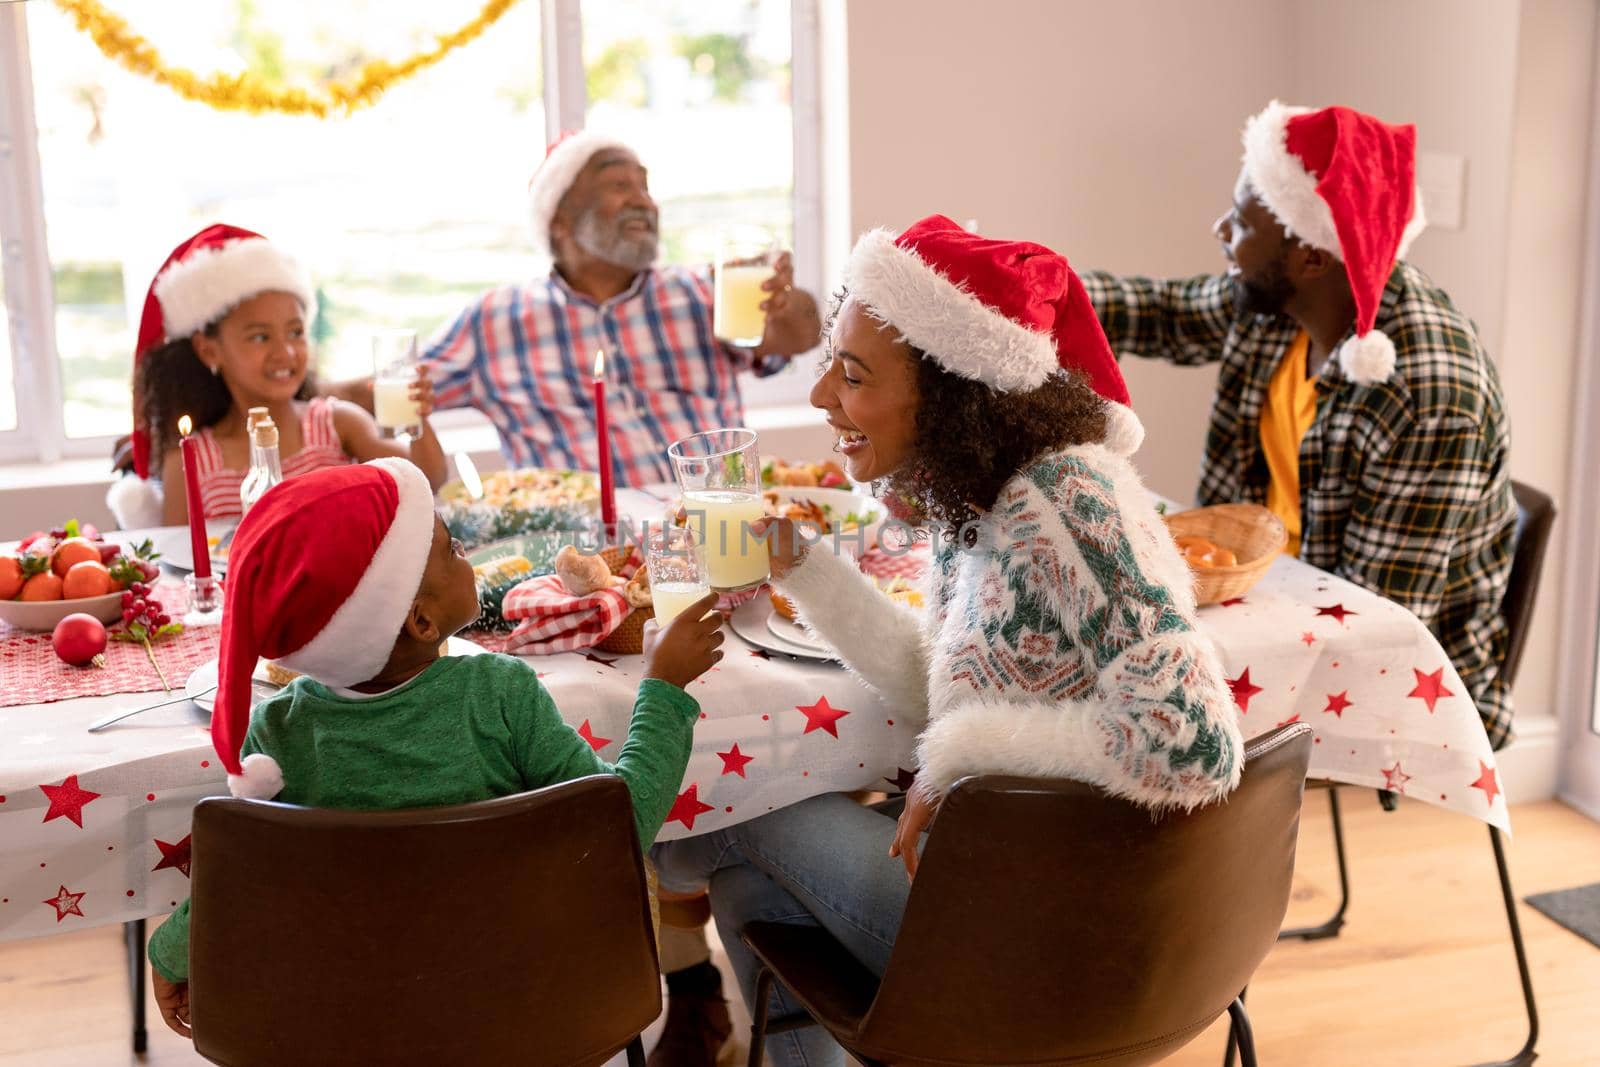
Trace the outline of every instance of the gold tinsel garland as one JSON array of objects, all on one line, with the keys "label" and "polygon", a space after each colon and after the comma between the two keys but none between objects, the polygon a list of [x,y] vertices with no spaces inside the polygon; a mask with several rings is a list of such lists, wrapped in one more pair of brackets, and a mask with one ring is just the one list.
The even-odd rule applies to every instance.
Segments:
[{"label": "gold tinsel garland", "polygon": [[355,78],[331,82],[314,90],[269,84],[248,72],[236,75],[217,72],[204,77],[190,70],[168,66],[152,43],[131,30],[126,21],[95,0],[55,0],[57,6],[73,18],[78,28],[89,35],[103,54],[129,71],[156,81],[186,98],[218,109],[260,113],[269,111],[326,118],[330,113],[348,114],[376,102],[392,85],[439,61],[450,52],[476,38],[519,0],[487,0],[477,17],[457,30],[437,37],[437,46],[397,62],[379,59],[365,64]]}]

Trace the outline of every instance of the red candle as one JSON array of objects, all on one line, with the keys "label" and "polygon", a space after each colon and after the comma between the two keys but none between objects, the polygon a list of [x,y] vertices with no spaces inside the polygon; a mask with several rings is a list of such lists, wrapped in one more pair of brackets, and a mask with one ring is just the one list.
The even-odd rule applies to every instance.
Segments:
[{"label": "red candle", "polygon": [[196,578],[208,578],[211,574],[210,558],[200,489],[196,454],[197,442],[191,437],[192,421],[188,415],[184,415],[179,419],[180,449],[185,481],[185,493],[191,539],[193,561],[193,573]]},{"label": "red candle", "polygon": [[600,480],[601,516],[608,538],[613,533],[616,521],[615,491],[608,421],[605,399],[605,354],[603,350],[598,351],[593,366],[593,395],[596,414],[598,461]]}]

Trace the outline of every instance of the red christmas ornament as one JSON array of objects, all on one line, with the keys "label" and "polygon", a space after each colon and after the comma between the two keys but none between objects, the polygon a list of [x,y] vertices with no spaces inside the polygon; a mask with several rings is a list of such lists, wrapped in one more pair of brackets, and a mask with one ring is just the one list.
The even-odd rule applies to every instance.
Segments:
[{"label": "red christmas ornament", "polygon": [[94,616],[84,613],[74,613],[62,618],[53,631],[52,644],[55,652],[62,661],[74,666],[103,665],[102,654],[107,646],[107,633],[103,624]]}]

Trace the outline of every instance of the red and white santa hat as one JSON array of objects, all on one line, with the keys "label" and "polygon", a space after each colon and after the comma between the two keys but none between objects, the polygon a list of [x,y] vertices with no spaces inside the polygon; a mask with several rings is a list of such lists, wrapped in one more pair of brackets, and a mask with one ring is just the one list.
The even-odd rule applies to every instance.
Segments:
[{"label": "red and white santa hat", "polygon": [[425,475],[407,459],[385,458],[362,464],[326,469],[283,481],[260,499],[240,522],[230,550],[220,651],[219,680],[212,722],[213,741],[234,796],[270,799],[283,788],[282,772],[272,757],[259,753],[239,760],[251,713],[251,677],[261,656],[331,686],[350,686],[377,676],[388,660],[421,583],[435,532],[432,490]]},{"label": "red and white santa hat", "polygon": [[1064,257],[1037,243],[991,239],[970,232],[940,214],[917,221],[897,237],[886,229],[871,230],[858,240],[844,269],[844,287],[876,316],[949,373],[986,383],[1001,393],[1033,390],[1061,368],[1082,372],[1108,406],[1106,446],[1124,455],[1132,454],[1143,440],[1143,426],[1132,410],[1126,384],[1082,283]]},{"label": "red and white santa hat", "polygon": [[[135,369],[149,351],[169,341],[191,335],[214,322],[238,304],[264,292],[281,291],[293,294],[304,307],[307,323],[315,318],[317,297],[309,275],[295,259],[257,233],[225,224],[211,224],[173,249],[150,286],[143,309],[135,353]],[[135,472],[141,479],[149,477],[149,435],[136,406],[132,442]]]},{"label": "red and white santa hat", "polygon": [[1255,192],[1290,235],[1343,261],[1356,308],[1355,335],[1340,346],[1337,356],[1346,375],[1361,385],[1386,380],[1394,372],[1395,351],[1391,340],[1373,324],[1392,269],[1427,223],[1416,181],[1416,136],[1414,125],[1394,126],[1344,106],[1315,110],[1274,102],[1247,122],[1243,135],[1245,176]]},{"label": "red and white santa hat", "polygon": [[620,140],[592,130],[586,129],[579,131],[565,131],[547,147],[545,158],[529,181],[529,197],[535,254],[545,258],[553,258],[553,250],[550,245],[550,224],[562,199],[594,154],[608,148],[632,149]]}]

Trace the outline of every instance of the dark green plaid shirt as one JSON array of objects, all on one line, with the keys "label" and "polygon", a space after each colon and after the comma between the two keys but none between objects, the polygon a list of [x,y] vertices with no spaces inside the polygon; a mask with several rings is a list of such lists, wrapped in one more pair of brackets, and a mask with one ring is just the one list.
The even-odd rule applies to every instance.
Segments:
[{"label": "dark green plaid shirt", "polygon": [[[1378,593],[1411,610],[1437,635],[1476,703],[1495,749],[1511,740],[1512,703],[1498,672],[1506,635],[1499,609],[1510,571],[1516,516],[1508,469],[1509,434],[1500,381],[1470,322],[1420,270],[1398,263],[1383,294],[1376,325],[1394,341],[1397,372],[1387,381],[1362,387],[1348,380],[1336,358],[1326,362],[1317,382],[1317,414],[1299,449],[1303,539],[1299,558]],[[1238,501],[1265,503],[1269,477],[1258,428],[1271,377],[1300,329],[1291,318],[1235,313],[1230,282],[1224,275],[1160,281],[1087,272],[1081,275],[1114,350],[1189,365],[1221,361],[1198,492],[1202,504]]]}]

